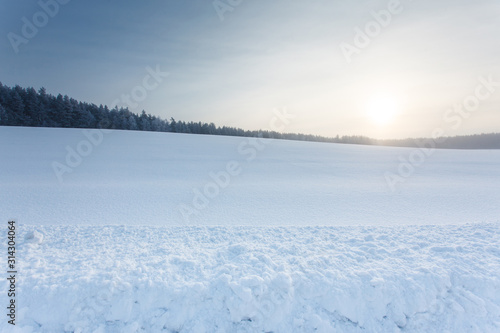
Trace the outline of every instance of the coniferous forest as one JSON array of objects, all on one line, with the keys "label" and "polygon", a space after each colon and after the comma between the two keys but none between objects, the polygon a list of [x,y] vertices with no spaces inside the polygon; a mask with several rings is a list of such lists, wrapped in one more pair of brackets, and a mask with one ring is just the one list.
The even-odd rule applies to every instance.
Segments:
[{"label": "coniferous forest", "polygon": [[147,113],[143,110],[140,114],[133,113],[127,108],[109,107],[105,105],[97,105],[90,103],[78,101],[65,95],[59,94],[55,96],[47,93],[44,87],[36,91],[33,87],[25,88],[19,86],[9,87],[0,83],[0,126],[56,127],[65,128],[93,128],[150,131],[216,135],[271,138],[279,139],[352,144],[379,145],[409,147],[428,147],[456,149],[500,149],[500,133],[479,134],[475,135],[447,137],[434,140],[428,138],[383,140],[374,139],[359,135],[328,137],[308,134],[294,133],[282,133],[266,130],[244,130],[240,128],[224,126],[217,126],[213,123],[187,122],[171,118],[167,120]]}]

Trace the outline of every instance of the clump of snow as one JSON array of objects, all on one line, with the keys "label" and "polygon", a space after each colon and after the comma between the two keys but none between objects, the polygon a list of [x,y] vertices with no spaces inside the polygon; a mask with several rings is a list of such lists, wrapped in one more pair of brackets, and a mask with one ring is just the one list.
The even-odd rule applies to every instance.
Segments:
[{"label": "clump of snow", "polygon": [[[21,246],[18,250],[19,277],[17,299],[18,309],[17,328],[19,332],[383,332],[417,331],[448,332],[499,332],[500,325],[500,224],[468,224],[443,226],[329,227],[228,227],[70,226],[19,226],[20,236],[45,234],[43,246]],[[0,332],[8,332],[9,326],[4,319],[0,324]],[[7,288],[5,279],[0,282],[1,291]]]},{"label": "clump of snow", "polygon": [[27,243],[36,244],[40,244],[43,242],[44,234],[36,230],[34,230],[27,233],[26,232],[25,238],[25,242]]}]

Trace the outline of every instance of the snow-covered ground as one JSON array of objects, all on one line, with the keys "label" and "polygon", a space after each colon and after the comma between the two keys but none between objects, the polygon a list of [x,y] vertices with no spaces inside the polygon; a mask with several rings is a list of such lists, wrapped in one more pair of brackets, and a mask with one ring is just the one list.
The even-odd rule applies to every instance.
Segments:
[{"label": "snow-covered ground", "polygon": [[[500,227],[496,224],[470,224],[458,226],[298,227],[238,227],[58,226],[23,226],[19,235],[20,271],[18,320],[19,332],[207,332],[496,332],[500,332]],[[0,329],[3,333],[7,325],[5,319],[0,322]]]},{"label": "snow-covered ground", "polygon": [[[17,128],[0,127],[0,206],[6,229],[8,218],[17,218],[17,315],[15,328],[0,319],[0,332],[396,332],[499,332],[500,326],[500,151],[438,150],[429,155],[416,149],[360,146],[159,133],[112,131],[106,133],[69,129]],[[7,304],[7,279],[0,279],[1,304]],[[6,265],[6,241],[2,241],[2,255]],[[398,180],[391,188],[386,175]]]},{"label": "snow-covered ground", "polygon": [[[417,149],[348,145],[164,133],[111,131],[100,138],[96,130],[90,132],[90,139],[80,129],[57,129],[0,127],[0,198],[10,217],[26,224],[50,224],[213,225],[327,225],[449,224],[479,222],[498,222],[500,214],[500,150],[436,150],[429,157]],[[387,172],[392,175],[394,191],[386,180]],[[54,171],[54,164],[59,172],[60,180]]]}]

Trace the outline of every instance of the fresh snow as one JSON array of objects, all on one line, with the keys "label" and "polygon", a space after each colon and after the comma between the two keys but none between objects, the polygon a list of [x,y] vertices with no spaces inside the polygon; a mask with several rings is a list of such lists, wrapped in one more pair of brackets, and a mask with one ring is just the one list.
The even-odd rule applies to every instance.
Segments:
[{"label": "fresh snow", "polygon": [[[419,149],[334,144],[164,133],[121,131],[107,131],[99,145],[91,144],[81,129],[60,129],[0,127],[0,167],[1,201],[11,216],[26,224],[99,225],[103,224],[188,225],[351,225],[451,224],[479,222],[498,222],[500,214],[500,150],[436,150],[415,167],[407,161],[412,157],[416,161]],[[85,151],[85,142],[90,143],[91,153],[83,157],[80,164],[61,176],[61,183],[53,170],[53,162],[66,165],[67,149]],[[227,172],[228,163],[237,163],[240,173],[230,177],[228,186],[215,188],[211,175]],[[395,184],[393,191],[386,181],[386,172],[401,177],[402,181]],[[204,201],[195,194],[203,192],[206,186],[217,195]],[[405,165],[411,165],[415,170],[406,177],[399,176],[398,168],[406,173]],[[191,210],[192,214],[182,214],[181,207]]]},{"label": "fresh snow", "polygon": [[[18,332],[339,332],[500,332],[500,228],[498,224],[467,224],[452,226],[377,226],[272,227],[226,226],[213,227],[159,226],[42,226],[23,225],[19,234],[19,263]],[[44,235],[41,243],[32,241],[34,233]],[[0,322],[0,331],[5,332],[8,326],[5,319]],[[0,289],[5,290],[6,284],[3,280]]]},{"label": "fresh snow", "polygon": [[[182,134],[91,130],[0,127],[0,172],[2,219],[17,218],[17,326],[8,325],[6,315],[0,322],[0,332],[423,332],[499,332],[500,326],[500,150],[434,150],[403,177],[397,169],[419,154],[416,149],[331,144]],[[61,182],[53,171],[54,162],[65,165],[67,149],[83,151],[79,164],[70,159],[71,171],[62,175]],[[385,178],[388,172],[403,178],[392,191]],[[0,279],[1,304],[7,304],[7,279]],[[218,186],[212,176],[233,173],[227,179]],[[215,195],[201,200],[199,195],[206,187]],[[195,213],[184,219],[181,207],[193,209]],[[2,241],[2,253],[7,253],[6,242]]]}]

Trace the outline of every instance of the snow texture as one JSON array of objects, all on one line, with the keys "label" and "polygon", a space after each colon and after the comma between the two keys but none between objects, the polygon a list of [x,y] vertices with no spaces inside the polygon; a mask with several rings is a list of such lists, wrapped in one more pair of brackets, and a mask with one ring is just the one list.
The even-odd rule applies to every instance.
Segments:
[{"label": "snow texture", "polygon": [[[243,227],[77,226],[20,226],[20,238],[25,240],[19,246],[19,302],[17,332],[500,332],[500,228],[498,224],[467,224],[458,226],[383,226],[267,227]],[[30,242],[23,236],[34,232],[44,235],[42,244]],[[0,325],[1,332],[12,331],[3,319]],[[5,290],[7,281],[1,280],[0,289]]]}]

